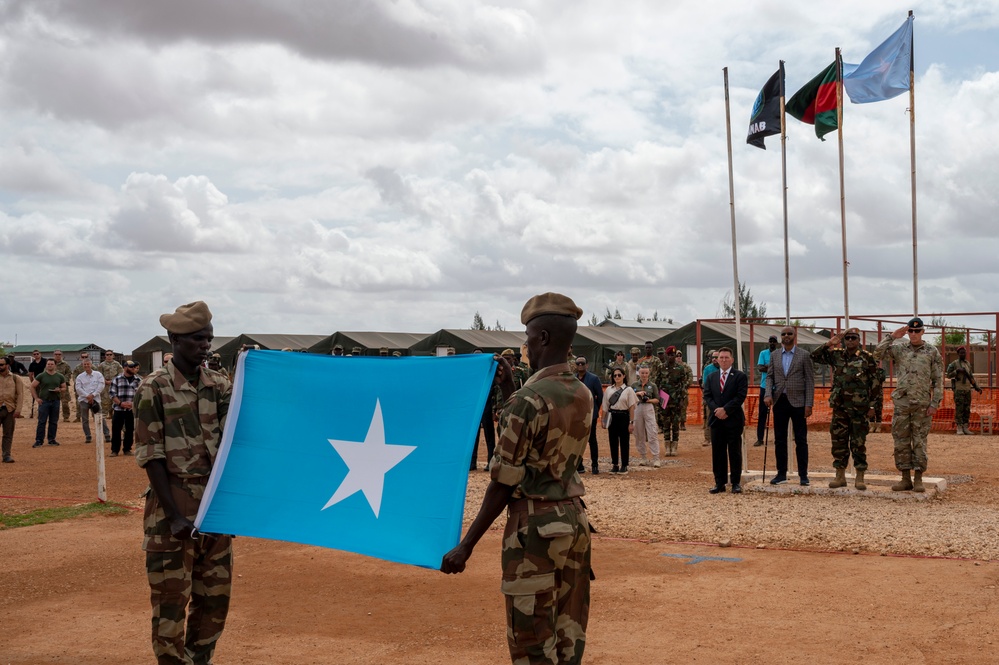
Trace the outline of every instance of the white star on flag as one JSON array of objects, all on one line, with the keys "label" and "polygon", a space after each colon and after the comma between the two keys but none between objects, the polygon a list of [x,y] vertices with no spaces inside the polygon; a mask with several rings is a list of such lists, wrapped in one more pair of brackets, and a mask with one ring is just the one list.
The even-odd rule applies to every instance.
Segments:
[{"label": "white star on flag", "polygon": [[325,506],[323,510],[345,499],[359,491],[363,492],[376,518],[378,519],[383,490],[385,474],[415,450],[416,446],[387,445],[385,441],[384,426],[380,405],[380,401],[376,400],[376,405],[367,434],[363,442],[328,439],[331,444],[348,468],[348,473]]}]

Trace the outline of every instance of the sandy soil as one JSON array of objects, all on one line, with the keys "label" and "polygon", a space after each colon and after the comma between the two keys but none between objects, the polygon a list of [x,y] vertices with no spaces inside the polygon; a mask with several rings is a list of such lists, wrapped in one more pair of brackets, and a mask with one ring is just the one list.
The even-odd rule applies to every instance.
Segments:
[{"label": "sandy soil", "polygon": [[[594,540],[594,582],[586,662],[619,665],[661,663],[843,663],[995,663],[999,567],[992,556],[947,559],[896,555],[887,548],[860,548],[861,554],[817,552],[816,543],[741,538],[723,530],[705,543],[732,537],[734,547],[681,543],[648,527],[662,516],[678,518],[686,500],[699,507],[710,482],[708,449],[701,446],[699,429],[683,433],[679,458],[660,470],[638,469],[625,478],[585,475],[593,515],[602,533]],[[464,575],[452,576],[313,547],[243,538],[236,539],[235,585],[229,623],[217,650],[217,663],[508,663],[499,586],[499,522],[479,546]],[[102,517],[0,531],[0,664],[150,663],[148,598],[140,543],[140,513]],[[78,423],[60,423],[60,448],[30,449],[35,421],[20,420],[15,439],[15,464],[0,466],[0,510],[5,513],[91,501],[96,493],[94,446],[84,446]],[[911,525],[920,524],[927,510],[996,510],[997,467],[982,462],[993,457],[996,438],[935,435],[931,439],[931,466],[953,481],[944,495],[931,501],[903,503]],[[781,508],[795,502],[802,515],[842,506],[857,514],[850,528],[864,530],[867,509],[877,508],[879,499],[859,496],[783,497],[751,493],[718,497],[716,522],[740,500],[779,521]],[[130,456],[107,459],[109,499],[138,508],[146,478]],[[880,434],[871,439],[871,466],[891,472],[890,435]],[[642,502],[647,519],[621,520],[613,504],[623,495]],[[827,434],[812,433],[813,469],[829,468]],[[466,520],[474,514],[487,474],[471,474]],[[762,466],[762,449],[751,449],[749,468]],[[961,531],[940,537],[960,542]]]}]

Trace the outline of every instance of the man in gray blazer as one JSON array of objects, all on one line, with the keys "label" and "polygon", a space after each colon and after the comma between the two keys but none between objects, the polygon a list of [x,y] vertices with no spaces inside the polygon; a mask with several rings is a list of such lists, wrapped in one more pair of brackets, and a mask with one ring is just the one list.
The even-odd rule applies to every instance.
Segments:
[{"label": "man in gray blazer", "polygon": [[796,347],[796,330],[789,326],[781,330],[781,348],[772,352],[767,370],[766,388],[764,398],[766,405],[772,408],[777,475],[770,481],[772,485],[786,484],[788,465],[787,441],[788,421],[792,424],[799,478],[802,486],[810,485],[808,474],[807,418],[811,416],[814,396],[814,371],[809,352]]}]

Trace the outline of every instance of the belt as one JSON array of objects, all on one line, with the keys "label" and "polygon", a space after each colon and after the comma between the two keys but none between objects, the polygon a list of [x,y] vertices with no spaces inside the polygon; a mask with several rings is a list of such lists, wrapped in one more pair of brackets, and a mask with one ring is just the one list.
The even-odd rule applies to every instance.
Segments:
[{"label": "belt", "polygon": [[573,505],[580,509],[585,509],[585,505],[580,497],[574,497],[567,499],[554,501],[537,499],[523,498],[512,501],[508,506],[509,512],[525,512],[532,514],[538,511],[559,506],[564,506]]},{"label": "belt", "polygon": [[624,414],[622,413],[627,413],[630,411],[627,409],[623,409],[619,410],[615,409],[610,409],[611,414],[615,413]]}]

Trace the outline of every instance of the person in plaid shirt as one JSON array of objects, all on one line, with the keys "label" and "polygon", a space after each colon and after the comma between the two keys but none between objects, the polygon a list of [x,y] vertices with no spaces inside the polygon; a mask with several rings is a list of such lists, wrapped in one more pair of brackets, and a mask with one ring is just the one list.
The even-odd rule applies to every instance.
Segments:
[{"label": "person in plaid shirt", "polygon": [[[139,364],[133,361],[127,361],[123,367],[122,373],[112,379],[109,393],[113,407],[111,442],[111,457],[118,456],[120,449],[126,457],[132,454],[134,427],[133,402],[140,380],[137,375]],[[124,426],[124,445],[122,451],[122,430]]]}]

